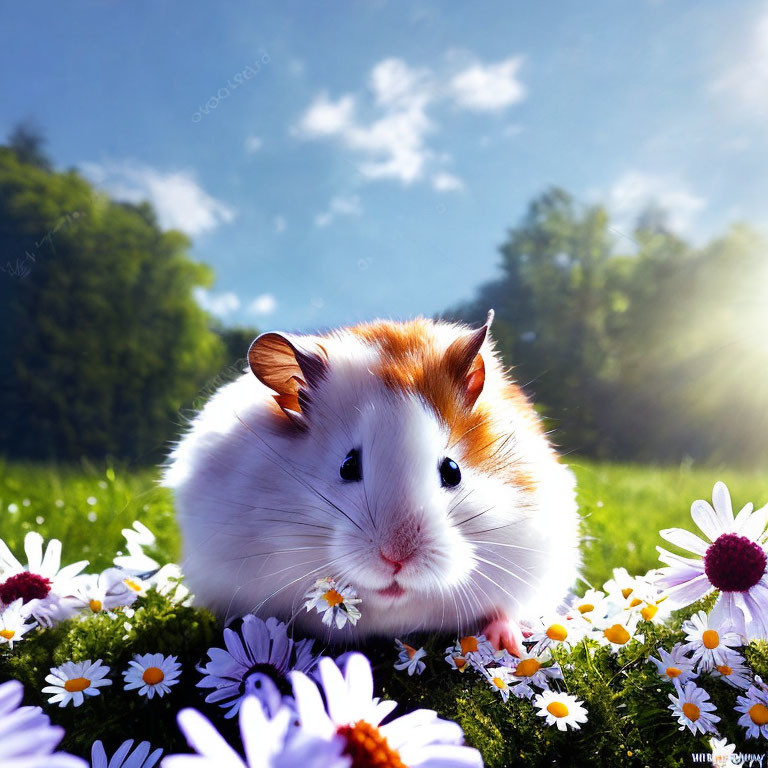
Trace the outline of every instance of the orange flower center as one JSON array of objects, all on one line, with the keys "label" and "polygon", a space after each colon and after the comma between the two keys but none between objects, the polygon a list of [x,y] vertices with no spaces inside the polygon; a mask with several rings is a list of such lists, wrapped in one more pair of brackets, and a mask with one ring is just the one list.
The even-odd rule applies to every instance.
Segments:
[{"label": "orange flower center", "polygon": [[361,720],[353,724],[339,727],[336,732],[347,742],[343,753],[352,758],[352,768],[407,768],[396,751],[391,748],[377,727]]},{"label": "orange flower center", "polygon": [[581,604],[578,608],[579,612],[582,614],[593,611],[595,606],[594,605],[589,603]]},{"label": "orange flower center", "polygon": [[641,615],[645,620],[649,621],[655,616],[658,611],[658,605],[647,604],[641,611]]},{"label": "orange flower center", "polygon": [[465,656],[469,653],[478,651],[478,639],[474,636],[468,636],[460,638],[460,644],[462,655]]},{"label": "orange flower center", "polygon": [[548,712],[557,718],[562,718],[567,716],[569,712],[568,707],[562,702],[558,701],[554,701],[548,704],[546,708]]},{"label": "orange flower center", "polygon": [[756,703],[749,709],[748,713],[753,723],[760,726],[764,725],[768,723],[768,707],[760,703]]},{"label": "orange flower center", "polygon": [[726,665],[718,665],[716,668],[722,675],[727,676],[731,675],[733,671],[732,668]]},{"label": "orange flower center", "polygon": [[501,678],[497,677],[493,677],[492,681],[495,686],[500,689],[505,689],[508,687],[506,682]]},{"label": "orange flower center", "polygon": [[708,629],[703,632],[702,636],[702,640],[704,645],[707,649],[712,649],[717,648],[720,642],[719,636],[716,630]]},{"label": "orange flower center", "polygon": [[91,685],[91,681],[89,679],[82,677],[66,680],[64,683],[64,689],[68,692],[79,692],[85,690]]},{"label": "orange flower center", "polygon": [[535,659],[531,658],[522,660],[517,666],[515,670],[515,675],[523,677],[528,677],[534,675],[542,665]]},{"label": "orange flower center", "polygon": [[9,640],[13,638],[15,634],[16,633],[12,630],[2,629],[4,630],[0,630],[0,637],[4,638],[5,640]]},{"label": "orange flower center", "polygon": [[331,608],[344,602],[344,598],[339,592],[334,589],[331,589],[322,595]]},{"label": "orange flower center", "polygon": [[698,720],[700,716],[700,710],[698,706],[690,702],[685,702],[682,706],[682,711],[685,716],[690,720],[694,722]]},{"label": "orange flower center", "polygon": [[626,600],[633,591],[633,588],[625,588],[621,591],[624,598]]},{"label": "orange flower center", "polygon": [[136,592],[141,592],[142,588],[140,584],[133,580],[126,577],[123,581],[128,587]]},{"label": "orange flower center", "polygon": [[160,668],[156,667],[147,667],[142,676],[142,680],[149,685],[156,685],[164,680],[164,674]]},{"label": "orange flower center", "polygon": [[558,641],[562,641],[566,639],[568,635],[568,632],[564,626],[560,624],[554,624],[547,628],[546,633],[547,637],[553,640]]},{"label": "orange flower center", "polygon": [[630,635],[626,628],[619,624],[615,624],[604,630],[604,635],[610,642],[618,645],[622,645],[629,641]]},{"label": "orange flower center", "polygon": [[102,608],[102,602],[95,599],[90,599],[89,604],[90,610],[95,613],[101,612]]},{"label": "orange flower center", "polygon": [[670,666],[666,668],[666,673],[668,677],[675,678],[679,676],[682,672],[680,668]]}]

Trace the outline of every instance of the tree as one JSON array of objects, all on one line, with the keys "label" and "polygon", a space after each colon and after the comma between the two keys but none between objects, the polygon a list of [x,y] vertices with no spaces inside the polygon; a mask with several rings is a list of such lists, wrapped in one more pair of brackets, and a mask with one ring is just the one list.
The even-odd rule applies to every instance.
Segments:
[{"label": "tree", "polygon": [[179,419],[178,413],[223,361],[223,344],[209,328],[209,319],[192,297],[194,287],[212,283],[211,269],[188,259],[189,241],[181,232],[160,230],[151,206],[117,203],[100,194],[75,172],[55,173],[16,148],[0,148],[0,315],[0,403],[4,415],[0,425],[0,450],[16,456],[68,459],[109,454],[145,462],[159,458]]}]

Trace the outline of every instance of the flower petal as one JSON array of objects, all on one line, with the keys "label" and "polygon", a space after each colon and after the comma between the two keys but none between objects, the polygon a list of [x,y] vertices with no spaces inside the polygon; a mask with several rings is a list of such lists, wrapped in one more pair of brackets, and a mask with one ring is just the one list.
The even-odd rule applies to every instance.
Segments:
[{"label": "flower petal", "polygon": [[689,531],[679,528],[663,529],[659,533],[662,538],[674,545],[703,557],[708,549],[709,544],[696,535]]}]

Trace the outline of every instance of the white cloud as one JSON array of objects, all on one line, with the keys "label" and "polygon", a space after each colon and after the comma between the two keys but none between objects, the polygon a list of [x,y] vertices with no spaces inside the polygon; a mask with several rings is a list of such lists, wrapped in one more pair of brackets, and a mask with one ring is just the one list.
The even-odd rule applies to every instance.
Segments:
[{"label": "white cloud", "polygon": [[265,293],[267,294],[262,294],[253,299],[248,306],[247,311],[251,314],[266,316],[272,314],[277,307],[277,302],[273,294]]},{"label": "white cloud", "polygon": [[750,28],[749,39],[740,41],[738,46],[729,51],[728,62],[721,75],[711,83],[711,88],[715,93],[722,94],[730,100],[734,100],[749,112],[759,117],[768,116],[768,10]]},{"label": "white cloud", "polygon": [[199,305],[205,310],[217,316],[222,317],[237,311],[240,307],[240,301],[237,295],[232,292],[213,293],[201,287],[194,288],[194,296]]},{"label": "white cloud", "polygon": [[628,233],[633,231],[639,214],[651,206],[655,206],[667,213],[669,226],[675,231],[681,233],[688,231],[696,216],[706,205],[706,199],[693,193],[685,182],[671,175],[659,175],[638,171],[628,171],[619,178],[610,190],[608,196],[608,205],[617,231]]},{"label": "white cloud", "polygon": [[161,226],[167,229],[179,229],[193,236],[212,230],[222,224],[231,222],[235,216],[234,209],[205,192],[196,180],[192,170],[162,172],[150,166],[129,161],[116,162],[110,161],[105,163],[84,163],[81,167],[84,174],[116,199],[137,203],[147,200],[154,206]]},{"label": "white cloud", "polygon": [[273,225],[275,234],[282,234],[286,230],[287,226],[286,219],[281,215],[277,215],[274,219]]},{"label": "white cloud", "polygon": [[251,135],[246,138],[244,145],[245,149],[248,154],[252,154],[258,152],[262,148],[263,144],[263,140],[259,137],[255,135]]},{"label": "white cloud", "polygon": [[438,77],[429,69],[411,67],[401,59],[389,58],[378,62],[370,72],[366,96],[348,93],[334,100],[325,91],[318,94],[299,119],[294,129],[295,135],[308,140],[335,140],[358,156],[357,170],[368,180],[392,179],[407,185],[429,178],[435,179],[429,172],[437,164],[436,153],[428,146],[428,138],[436,129],[436,124],[429,111],[440,102],[451,101],[458,107],[478,111],[498,111],[523,98],[525,91],[515,76],[521,60],[516,57],[494,64],[475,64],[454,75],[449,87],[441,86],[446,77]]},{"label": "white cloud", "polygon": [[439,192],[445,192],[460,191],[464,186],[462,180],[456,176],[447,172],[438,172],[432,178],[432,185],[435,190]]},{"label": "white cloud", "polygon": [[492,112],[502,110],[524,99],[526,94],[525,88],[517,77],[522,61],[522,57],[514,56],[495,64],[484,65],[480,63],[473,64],[455,75],[450,82],[450,90],[458,106],[474,111],[483,112],[488,111]]},{"label": "white cloud", "polygon": [[349,196],[336,196],[330,202],[327,210],[316,215],[314,219],[315,225],[321,228],[329,226],[338,216],[361,216],[363,211],[358,195],[351,195]]}]

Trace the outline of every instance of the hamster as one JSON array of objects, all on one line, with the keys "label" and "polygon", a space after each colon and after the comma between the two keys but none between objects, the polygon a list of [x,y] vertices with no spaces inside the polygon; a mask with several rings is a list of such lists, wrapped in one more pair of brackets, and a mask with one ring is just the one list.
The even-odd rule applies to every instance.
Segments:
[{"label": "hamster", "polygon": [[[408,322],[376,321],[317,335],[262,334],[250,345],[245,373],[213,394],[171,451],[162,482],[173,490],[183,542],[183,571],[196,600],[228,620],[250,612],[294,622],[301,631],[333,639],[400,635],[415,631],[482,632],[499,648],[520,651],[519,620],[556,609],[575,582],[580,566],[578,517],[573,476],[550,445],[535,410],[501,364],[489,335],[493,311],[480,329],[420,317]],[[327,576],[352,585],[358,593],[362,615],[357,624],[331,636],[317,614],[304,611],[304,597],[316,580]]]}]

